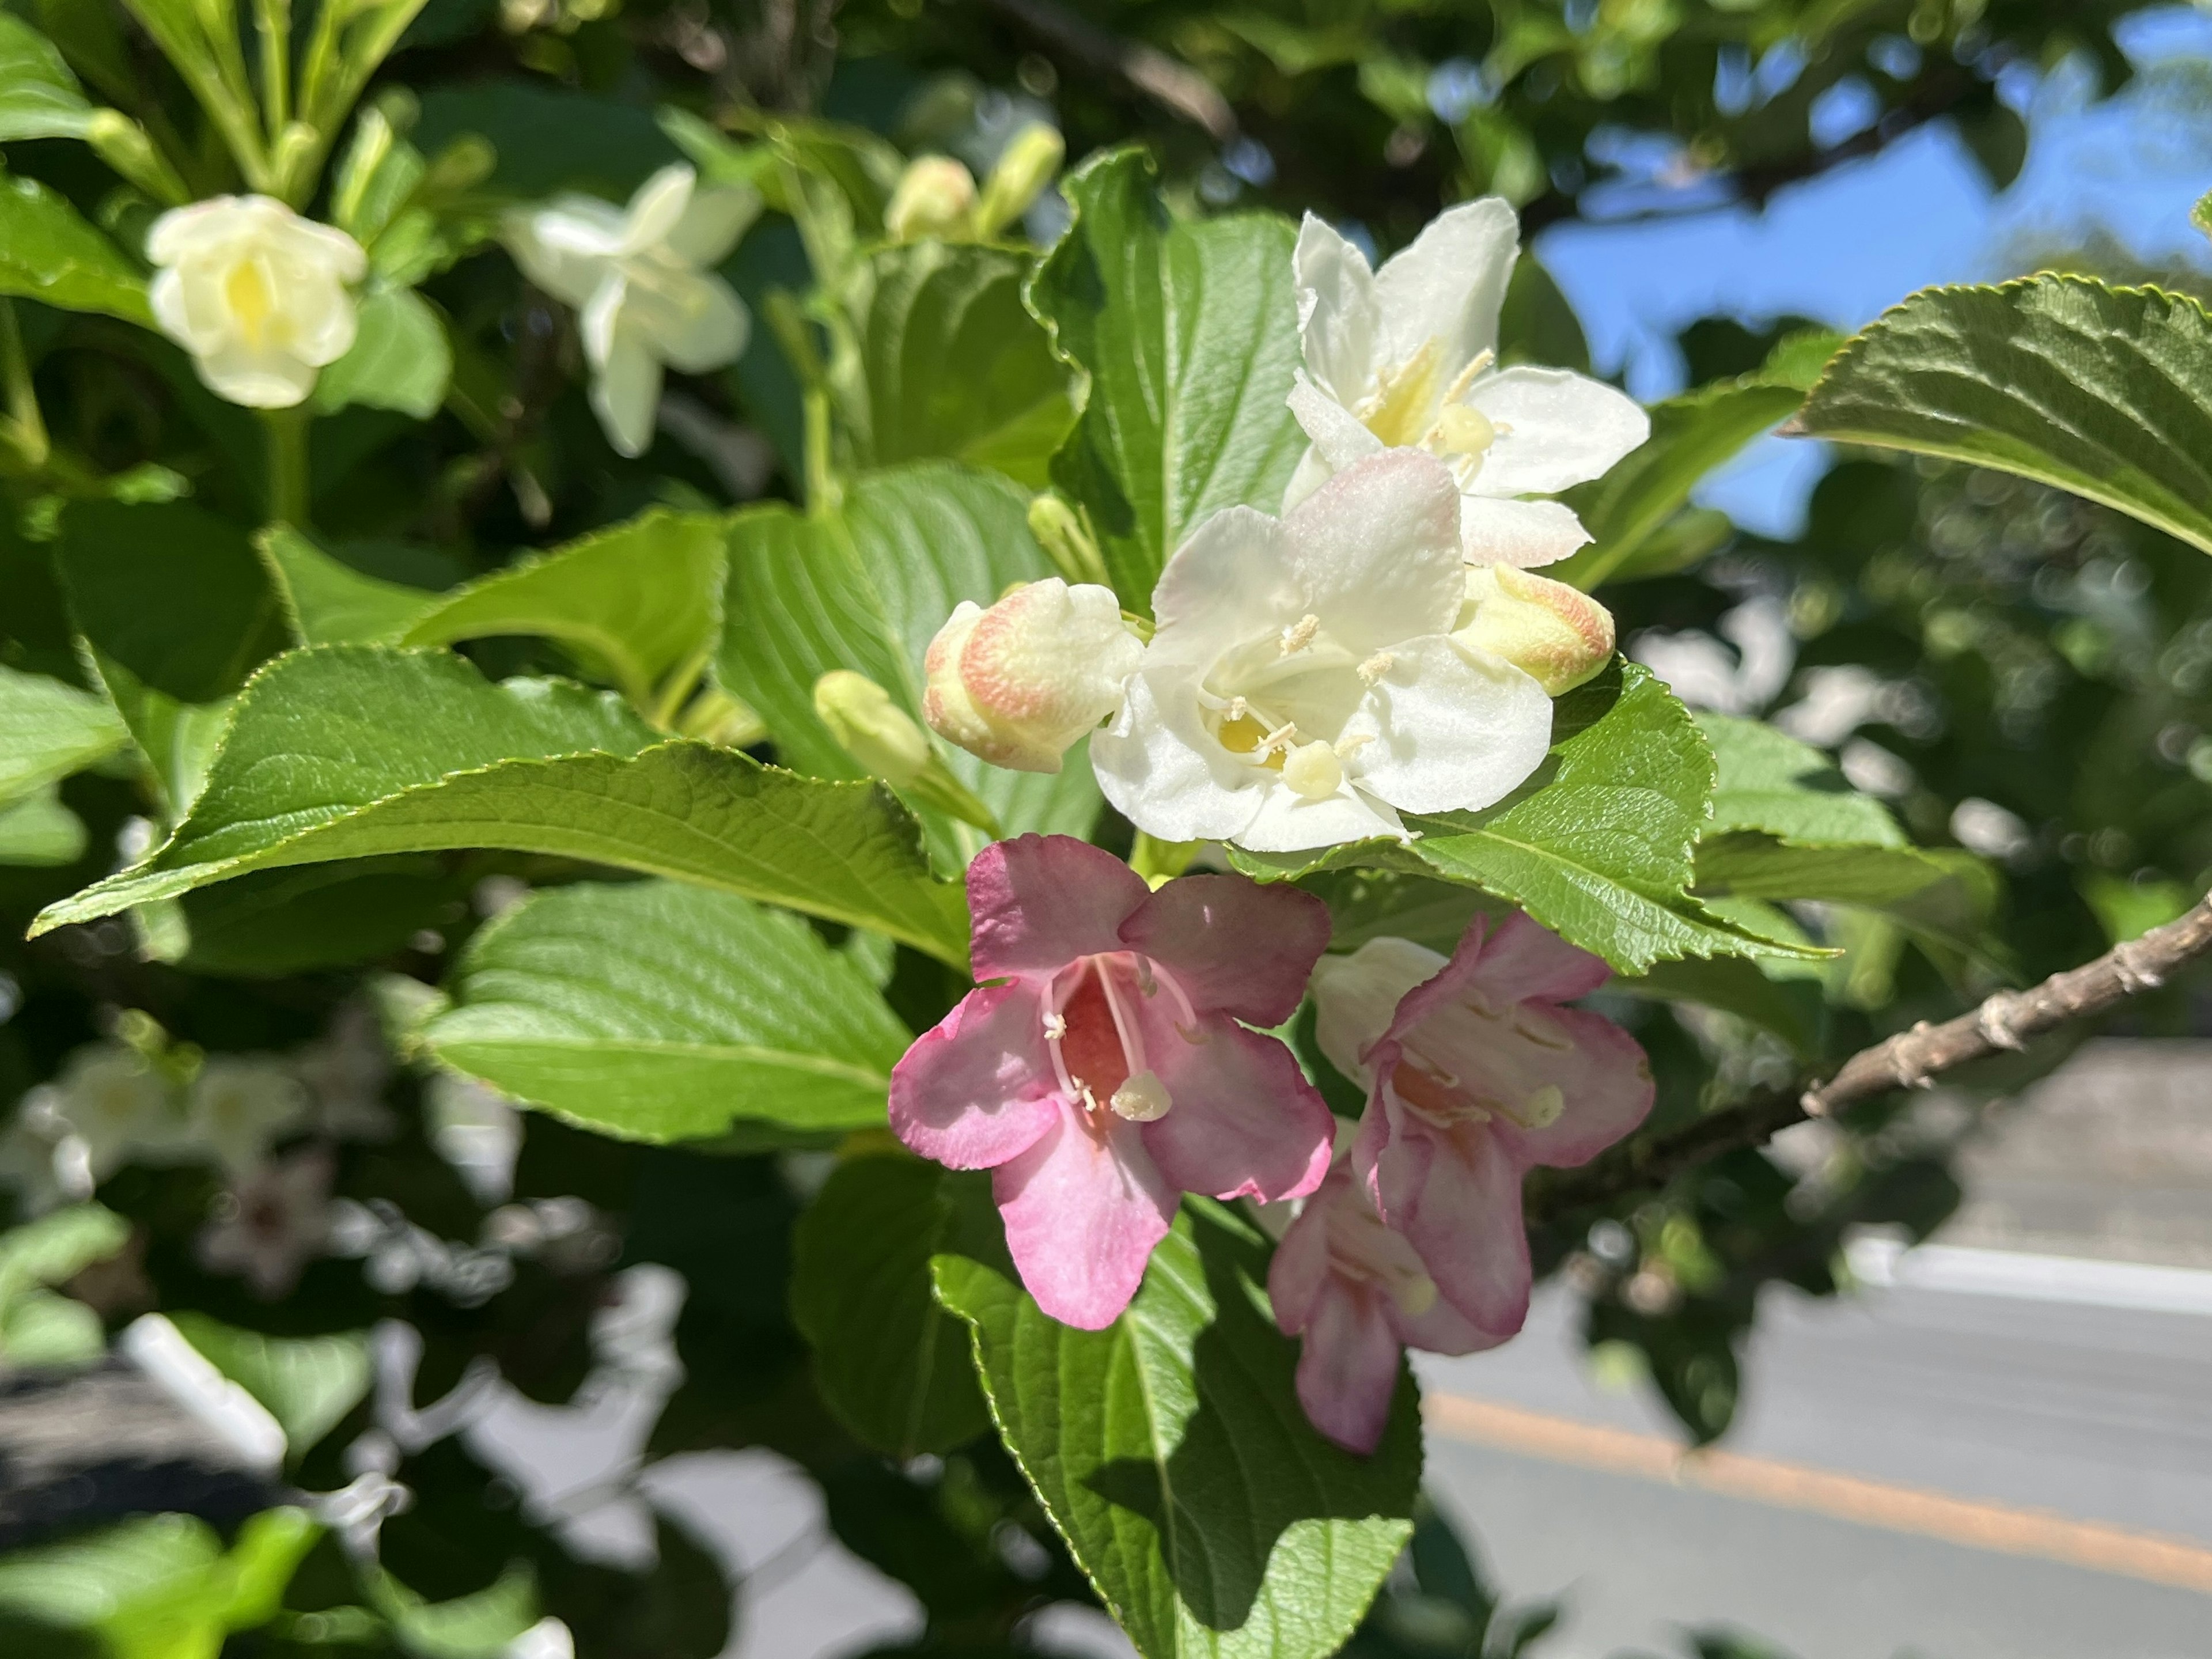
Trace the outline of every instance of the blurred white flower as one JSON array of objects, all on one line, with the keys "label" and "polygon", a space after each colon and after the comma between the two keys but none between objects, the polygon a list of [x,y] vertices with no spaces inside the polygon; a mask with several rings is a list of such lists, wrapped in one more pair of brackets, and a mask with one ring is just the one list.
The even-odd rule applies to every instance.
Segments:
[{"label": "blurred white flower", "polygon": [[732,249],[761,207],[757,192],[739,187],[698,188],[693,168],[675,164],[652,175],[623,209],[586,195],[567,194],[506,216],[502,238],[530,281],[578,311],[584,348],[594,374],[590,399],[612,447],[623,456],[640,456],[650,444],[665,366],[696,374],[726,364],[741,355],[749,335],[750,315],[734,291],[712,270]]},{"label": "blurred white flower", "polygon": [[124,1043],[109,1042],[88,1045],[73,1053],[56,1082],[33,1093],[25,1109],[40,1109],[82,1142],[84,1163],[94,1182],[104,1179],[135,1153],[152,1153],[167,1158],[175,1153],[184,1140],[184,1121],[173,1107],[170,1085],[143,1054]]},{"label": "blurred white flower", "polygon": [[89,1197],[93,1183],[83,1158],[83,1142],[59,1123],[44,1123],[34,1096],[0,1137],[0,1182],[15,1191],[19,1212],[24,1217],[37,1216],[64,1203]]},{"label": "blurred white flower", "polygon": [[207,1058],[190,1087],[186,1111],[186,1133],[196,1149],[204,1149],[234,1176],[254,1168],[270,1143],[302,1122],[309,1103],[307,1091],[290,1066],[271,1055],[219,1054]]},{"label": "blurred white flower", "polygon": [[528,1628],[506,1647],[501,1659],[574,1659],[574,1646],[570,1629],[558,1618],[547,1616]]},{"label": "blurred white flower", "polygon": [[520,1116],[507,1098],[482,1084],[455,1073],[441,1072],[430,1079],[423,1093],[432,1144],[441,1158],[454,1168],[479,1204],[491,1205],[504,1200],[512,1189],[513,1173],[523,1133]]},{"label": "blurred white flower", "polygon": [[325,1253],[332,1236],[329,1188],[333,1169],[327,1152],[310,1147],[259,1166],[236,1181],[220,1201],[216,1220],[203,1229],[196,1243],[199,1261],[210,1272],[244,1277],[258,1295],[272,1301],[290,1291],[307,1262]]},{"label": "blurred white flower", "polygon": [[336,1140],[385,1141],[398,1131],[398,1118],[381,1099],[392,1067],[375,1009],[365,1000],[353,1000],[338,1006],[324,1036],[296,1053],[294,1067],[313,1097],[311,1127],[318,1133]]},{"label": "blurred white flower", "polygon": [[1454,206],[1431,223],[1412,245],[1374,271],[1359,249],[1320,219],[1306,216],[1293,257],[1304,367],[1290,406],[1313,443],[1287,490],[1286,511],[1340,470],[1389,447],[1419,447],[1449,465],[1462,495],[1462,533],[1468,562],[1529,567],[1561,559],[1590,539],[1571,509],[1556,501],[1528,501],[1599,477],[1649,436],[1649,422],[1640,405],[1613,387],[1564,369],[1494,367],[1499,313],[1518,252],[1517,219],[1510,203],[1493,197]]},{"label": "blurred white flower", "polygon": [[145,248],[156,272],[149,290],[149,302],[161,331],[191,353],[204,383],[228,401],[252,407],[283,408],[299,404],[313,387],[319,370],[345,355],[356,337],[357,311],[349,287],[367,274],[366,254],[344,232],[303,218],[272,198],[251,195],[214,198],[165,213],[153,224]]}]

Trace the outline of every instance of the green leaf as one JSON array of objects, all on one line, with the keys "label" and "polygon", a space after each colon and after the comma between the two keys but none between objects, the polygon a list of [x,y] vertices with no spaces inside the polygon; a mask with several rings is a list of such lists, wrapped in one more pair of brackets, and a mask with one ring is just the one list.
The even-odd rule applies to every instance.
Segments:
[{"label": "green leaf", "polygon": [[619,687],[635,704],[646,705],[665,675],[686,663],[696,666],[718,634],[726,521],[716,516],[654,510],[540,556],[528,557],[442,596],[408,626],[397,643],[424,647],[507,634],[556,639],[571,651],[587,672]]},{"label": "green leaf", "polygon": [[53,785],[0,802],[0,865],[49,867],[70,865],[82,856],[87,845],[87,831],[81,819],[61,802]]},{"label": "green leaf", "polygon": [[[946,463],[927,463],[855,478],[837,512],[801,514],[780,505],[752,508],[732,520],[724,635],[716,666],[719,682],[761,714],[786,763],[817,776],[858,777],[862,773],[816,714],[811,695],[818,676],[834,668],[854,669],[882,684],[912,717],[921,719],[927,643],[961,599],[989,605],[1010,585],[1055,574],[1026,526],[1027,495],[1005,477]],[[1006,771],[948,747],[942,750],[949,769],[988,804],[1010,834],[1030,830],[1088,835],[1100,800],[1084,745],[1076,747],[1055,775]],[[939,818],[940,851],[952,833]]]},{"label": "green leaf", "polygon": [[254,542],[270,573],[298,642],[304,645],[338,643],[397,643],[416,621],[440,603],[439,593],[374,576],[355,568],[289,526],[274,526],[262,532]]},{"label": "green leaf", "polygon": [[501,1659],[509,1644],[538,1620],[539,1604],[534,1573],[526,1561],[511,1562],[493,1583],[472,1594],[431,1603],[378,1565],[370,1565],[363,1572],[370,1601],[393,1628],[402,1651],[420,1659]]},{"label": "green leaf", "polygon": [[1887,809],[1878,800],[1855,791],[1827,754],[1763,722],[1705,711],[1695,717],[1716,760],[1717,781],[1708,836],[1744,830],[1813,843],[1904,847],[1910,843]]},{"label": "green leaf", "polygon": [[50,1291],[35,1289],[0,1309],[0,1362],[23,1370],[87,1365],[100,1359],[107,1349],[106,1331],[100,1316],[87,1304]]},{"label": "green leaf", "polygon": [[1087,1333],[1051,1321],[1018,1286],[987,1206],[972,1224],[967,1251],[939,1255],[932,1264],[939,1299],[974,1328],[975,1357],[1000,1431],[1072,1553],[1145,1659],[1322,1659],[1343,1645],[1411,1534],[1421,1458],[1416,1391],[1403,1374],[1389,1428],[1376,1455],[1362,1459],[1332,1446],[1307,1424],[1292,1389],[1297,1347],[1275,1329],[1264,1296],[1268,1249],[1259,1233],[1219,1205],[1192,1199],[1154,1255],[1137,1299],[1112,1328]]},{"label": "green leaf", "polygon": [[1820,380],[1795,427],[1808,435],[1938,456],[2029,477],[2120,510],[2197,547],[2212,552],[2212,316],[2194,299],[2152,289],[2114,289],[2086,278],[2047,274],[2000,286],[1929,289],[1892,309],[1850,343]]},{"label": "green leaf", "polygon": [[858,967],[799,920],[732,896],[659,881],[616,884],[583,884],[540,893],[501,916],[471,939],[448,987],[453,1002],[422,1029],[421,1038],[443,1062],[574,1122],[625,1139],[661,1142],[721,1135],[738,1121],[760,1121],[811,1132],[883,1126],[889,1074],[911,1037]]},{"label": "green leaf", "polygon": [[153,325],[142,275],[114,243],[87,221],[62,196],[38,180],[17,176],[0,176],[0,295],[28,298],[64,309],[100,313],[149,328]]},{"label": "green leaf", "polygon": [[290,1339],[226,1326],[203,1314],[185,1310],[172,1315],[172,1321],[188,1342],[228,1379],[240,1386],[266,1409],[283,1430],[291,1456],[295,1460],[312,1449],[367,1395],[372,1377],[367,1337],[361,1332]]},{"label": "green leaf", "polygon": [[829,374],[836,408],[856,465],[863,468],[942,457],[998,470],[1036,489],[1046,485],[1048,461],[1073,423],[1067,370],[1054,355],[1046,331],[1023,306],[1022,286],[1032,266],[1030,255],[1009,247],[924,241],[879,248],[857,264],[842,295]]},{"label": "green leaf", "polygon": [[453,353],[438,313],[420,295],[406,288],[385,288],[371,292],[358,307],[356,339],[346,355],[320,371],[311,398],[317,413],[332,413],[350,404],[392,410],[426,421],[441,408],[453,370]]},{"label": "green leaf", "polygon": [[1709,911],[1690,893],[1692,846],[1706,822],[1714,779],[1713,759],[1688,712],[1647,669],[1619,662],[1612,670],[1557,701],[1553,750],[1535,776],[1508,799],[1486,811],[1407,817],[1420,837],[1409,844],[1364,842],[1311,854],[1258,854],[1232,848],[1235,866],[1264,880],[1365,866],[1462,882],[1510,902],[1577,945],[1602,956],[1619,971],[1639,974],[1663,957],[1820,953],[1808,947],[1761,938]]},{"label": "green leaf", "polygon": [[233,699],[222,696],[206,702],[184,702],[149,686],[94,646],[87,651],[88,659],[138,748],[144,777],[168,818],[181,817],[203,787],[209,764],[227,726]]},{"label": "green leaf", "polygon": [[0,666],[0,803],[35,792],[106,757],[131,740],[127,728],[106,701],[53,678]]},{"label": "green leaf", "polygon": [[932,1294],[931,1257],[945,1241],[953,1215],[942,1189],[949,1176],[935,1164],[895,1154],[852,1158],[838,1165],[795,1228],[790,1292],[793,1317],[813,1349],[815,1377],[824,1399],[860,1440],[896,1460],[951,1450],[988,1429],[988,1416],[971,1366],[965,1328],[936,1304]]},{"label": "green leaf", "polygon": [[1052,463],[1054,483],[1085,511],[1123,605],[1149,616],[1152,587],[1167,558],[1199,522],[1222,507],[1246,503],[1274,511],[1307,441],[1286,408],[1300,356],[1291,272],[1294,227],[1278,216],[1245,214],[1197,222],[1173,218],[1154,190],[1155,165],[1141,152],[1123,149],[1091,161],[1062,181],[1075,220],[1032,279],[1029,302],[1054,330],[1057,349],[1089,377],[1078,427]]},{"label": "green leaf", "polygon": [[110,914],[258,869],[407,852],[475,847],[549,854],[666,875],[881,931],[957,964],[964,963],[967,928],[962,891],[930,874],[912,821],[884,789],[799,778],[705,743],[662,740],[612,697],[556,681],[485,682],[468,664],[446,652],[323,646],[287,654],[256,677],[239,699],[227,738],[191,811],[169,841],[139,865],[49,908],[35,925],[40,930]]},{"label": "green leaf", "polygon": [[79,501],[64,513],[56,559],[77,628],[94,647],[154,690],[184,703],[207,703],[235,691],[254,667],[286,644],[281,605],[244,529],[187,502],[134,505],[107,501]]},{"label": "green leaf", "polygon": [[0,142],[53,137],[82,138],[93,111],[76,78],[51,40],[13,13],[0,12]]},{"label": "green leaf", "polygon": [[1702,480],[1800,407],[1811,377],[1840,343],[1837,335],[1810,330],[1779,342],[1759,370],[1663,401],[1650,410],[1651,437],[1601,478],[1566,495],[1593,538],[1593,543],[1545,573],[1587,591],[1609,580],[1662,573],[1680,564],[1679,548],[1662,534]]},{"label": "green leaf", "polygon": [[1817,963],[1782,959],[1749,960],[1735,957],[1658,962],[1644,975],[1614,978],[1607,989],[1650,1000],[1690,1002],[1735,1015],[1781,1037],[1799,1057],[1811,1060],[1820,1054],[1826,1026],[1823,983],[1826,969]]},{"label": "green leaf", "polygon": [[36,1287],[59,1285],[93,1264],[112,1257],[129,1240],[130,1226],[121,1217],[99,1205],[88,1203],[58,1210],[0,1234],[0,1308]]},{"label": "green leaf", "polygon": [[270,978],[369,962],[401,951],[421,932],[434,929],[460,915],[478,873],[435,854],[416,854],[259,871],[185,895],[171,902],[179,934],[173,951],[161,957],[194,973],[245,978]]}]

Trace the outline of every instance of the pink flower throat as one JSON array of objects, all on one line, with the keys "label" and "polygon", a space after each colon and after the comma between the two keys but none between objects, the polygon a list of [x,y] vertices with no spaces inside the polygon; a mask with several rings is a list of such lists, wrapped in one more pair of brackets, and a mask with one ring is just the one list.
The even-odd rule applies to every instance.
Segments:
[{"label": "pink flower throat", "polygon": [[1171,973],[1138,952],[1113,951],[1080,957],[1054,976],[1046,999],[1045,1030],[1058,1081],[1069,1099],[1082,1105],[1092,1126],[1103,1128],[1105,1112],[1139,1122],[1163,1116],[1172,1102],[1147,1053],[1142,1011],[1149,1000],[1165,994],[1174,1009],[1179,1036],[1191,1042],[1203,1041],[1191,1000]]}]

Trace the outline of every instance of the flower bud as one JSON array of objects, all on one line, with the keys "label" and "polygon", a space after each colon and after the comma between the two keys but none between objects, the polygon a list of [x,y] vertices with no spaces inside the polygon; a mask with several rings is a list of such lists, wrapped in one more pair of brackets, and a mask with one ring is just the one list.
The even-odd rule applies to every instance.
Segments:
[{"label": "flower bud", "polygon": [[90,148],[120,176],[158,201],[174,207],[191,200],[190,191],[166,159],[155,149],[145,131],[137,122],[113,109],[97,109],[88,118],[84,137]]},{"label": "flower bud", "polygon": [[992,237],[1025,212],[1058,173],[1066,151],[1062,134],[1047,122],[1032,122],[1006,144],[986,182],[975,216],[977,234]]},{"label": "flower bud", "polygon": [[1120,708],[1125,683],[1136,666],[1144,647],[1122,621],[1119,600],[1110,589],[1092,584],[1072,586],[1056,577],[1018,587],[987,610],[963,601],[938,634],[927,651],[924,716],[937,732],[995,765],[1025,771],[1058,772],[1062,753]]},{"label": "flower bud", "polygon": [[896,241],[958,235],[969,231],[976,204],[976,185],[968,168],[957,160],[943,155],[926,155],[914,158],[904,169],[884,213],[885,231]]},{"label": "flower bud", "polygon": [[868,773],[899,787],[909,787],[920,778],[933,757],[927,737],[883,687],[861,674],[845,669],[825,672],[816,683],[813,697],[816,712],[837,741]]},{"label": "flower bud", "polygon": [[1549,696],[1557,696],[1593,677],[1613,654],[1615,625],[1608,611],[1594,599],[1563,583],[1506,564],[1468,567],[1465,600],[1455,639],[1504,659],[1535,678]]},{"label": "flower bud", "polygon": [[1059,495],[1048,492],[1033,498],[1028,511],[1027,524],[1033,537],[1061,574],[1071,583],[1107,584],[1107,575],[1100,551],[1075,510]]}]

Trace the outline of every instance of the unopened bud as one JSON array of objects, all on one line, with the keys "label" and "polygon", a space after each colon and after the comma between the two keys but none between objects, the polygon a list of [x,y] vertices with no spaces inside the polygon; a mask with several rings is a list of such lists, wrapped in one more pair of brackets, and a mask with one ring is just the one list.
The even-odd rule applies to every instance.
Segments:
[{"label": "unopened bud", "polygon": [[975,181],[968,168],[955,158],[926,154],[909,161],[898,182],[884,215],[885,231],[896,241],[964,235],[971,229],[977,194]]},{"label": "unopened bud", "polygon": [[1594,599],[1563,583],[1508,565],[1471,566],[1467,572],[1466,600],[1455,639],[1504,659],[1535,678],[1549,696],[1557,696],[1590,678],[1611,659],[1616,639],[1612,614]]},{"label": "unopened bud", "polygon": [[164,157],[155,149],[144,129],[138,123],[114,109],[95,110],[88,120],[84,136],[90,148],[119,175],[155,200],[174,207],[191,201],[191,192]]},{"label": "unopened bud", "polygon": [[937,635],[927,652],[924,716],[937,732],[995,765],[1025,771],[1058,772],[1062,753],[1121,707],[1125,683],[1142,656],[1143,646],[1122,621],[1119,601],[1110,589],[1092,584],[1072,585],[1055,578],[1022,586],[986,610],[964,600]]},{"label": "unopened bud", "polygon": [[977,234],[992,237],[1024,214],[1055,177],[1066,155],[1065,140],[1057,130],[1045,122],[1034,122],[1022,130],[1006,145],[984,185],[981,203],[975,215]]},{"label": "unopened bud", "polygon": [[816,683],[813,697],[816,711],[834,738],[866,772],[899,787],[909,787],[920,778],[933,757],[927,735],[883,687],[860,673],[837,669],[823,674]]},{"label": "unopened bud", "polygon": [[1075,510],[1059,495],[1048,492],[1033,498],[1028,512],[1028,526],[1034,538],[1067,582],[1107,585],[1108,578],[1100,551]]}]

